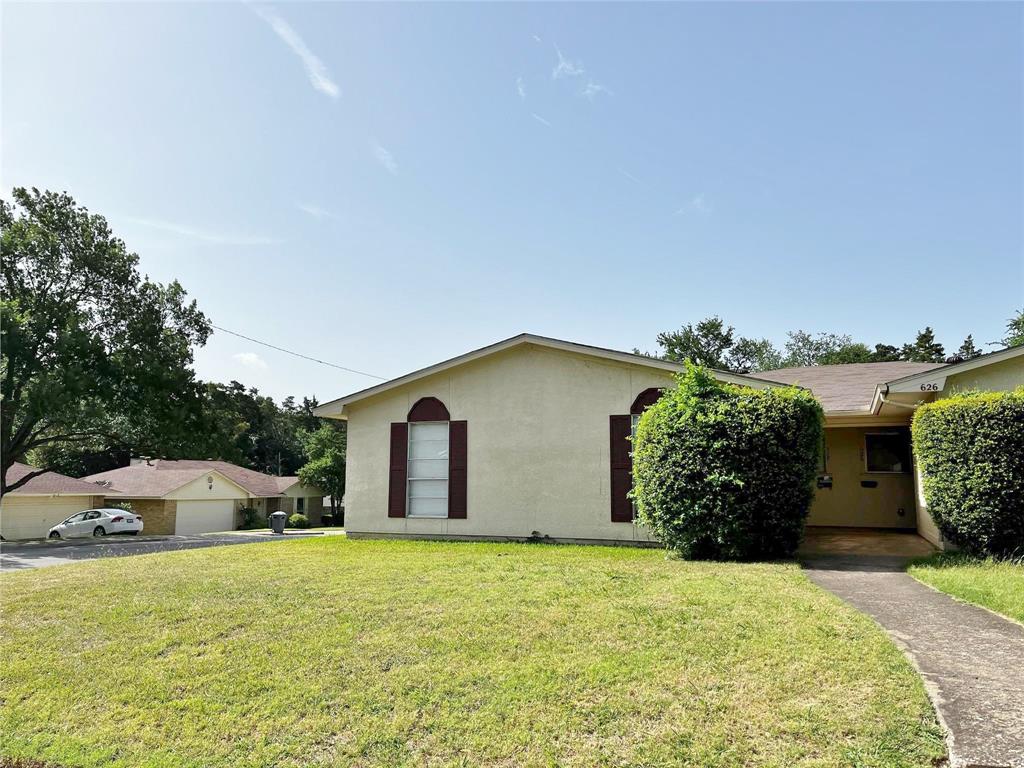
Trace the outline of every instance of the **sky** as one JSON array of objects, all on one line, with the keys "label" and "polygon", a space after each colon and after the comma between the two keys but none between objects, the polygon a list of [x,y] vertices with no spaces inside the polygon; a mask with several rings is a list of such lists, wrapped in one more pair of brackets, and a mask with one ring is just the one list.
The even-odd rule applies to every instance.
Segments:
[{"label": "sky", "polygon": [[[104,215],[155,281],[179,281],[216,326],[387,379],[525,331],[611,348],[656,350],[656,334],[717,313],[743,335],[785,342],[787,330],[846,332],[863,343],[903,344],[928,324],[951,351],[971,332],[980,344],[1000,339],[1006,321],[1024,302],[1024,5],[1007,3],[718,3],[544,4],[228,3],[4,3],[0,8],[0,189],[27,186],[66,191],[92,212]],[[314,396],[326,402],[378,380],[304,361],[218,331],[195,358],[202,379],[242,382],[276,398]]]}]

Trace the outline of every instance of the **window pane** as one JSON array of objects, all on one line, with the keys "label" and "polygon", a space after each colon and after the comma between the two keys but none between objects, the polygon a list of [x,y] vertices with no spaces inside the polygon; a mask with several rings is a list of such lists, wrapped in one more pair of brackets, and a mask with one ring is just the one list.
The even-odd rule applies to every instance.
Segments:
[{"label": "window pane", "polygon": [[447,517],[448,507],[448,503],[446,498],[409,498],[409,517]]},{"label": "window pane", "polygon": [[436,423],[418,423],[414,422],[410,424],[410,442],[425,440],[443,440],[447,442],[448,438],[448,422]]},{"label": "window pane", "polygon": [[411,423],[409,434],[408,487],[408,513],[410,517],[447,517],[448,498],[449,446],[449,424],[445,423]]},{"label": "window pane", "polygon": [[445,459],[440,460],[432,459],[415,459],[409,461],[409,468],[408,477],[411,479],[447,479],[448,475],[448,461]]},{"label": "window pane", "polygon": [[410,498],[434,498],[447,499],[448,480],[411,480],[409,484],[409,494]]},{"label": "window pane", "polygon": [[909,433],[906,429],[894,432],[882,434],[865,434],[866,466],[868,472],[911,472],[910,455]]},{"label": "window pane", "polygon": [[449,446],[448,439],[442,440],[422,440],[410,441],[409,448],[409,458],[414,459],[447,459]]}]

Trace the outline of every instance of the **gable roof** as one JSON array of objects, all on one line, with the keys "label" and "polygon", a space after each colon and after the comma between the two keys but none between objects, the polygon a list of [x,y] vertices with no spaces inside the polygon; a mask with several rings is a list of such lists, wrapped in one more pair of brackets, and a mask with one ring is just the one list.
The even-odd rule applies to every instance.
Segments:
[{"label": "gable roof", "polygon": [[[880,383],[876,389],[871,404],[871,410],[876,413],[880,410],[888,395],[896,393],[906,393],[921,392],[925,384],[929,385],[928,391],[940,391],[945,389],[947,377],[1024,356],[1024,345],[1017,345],[981,355],[975,358],[928,371],[914,373]],[[938,390],[929,389],[933,384]]]},{"label": "gable roof", "polygon": [[[625,352],[526,333],[518,335],[446,360],[325,403],[313,410],[314,415],[330,418],[345,418],[344,407],[349,404],[385,392],[403,385],[521,345],[530,345],[589,356],[627,364],[644,366],[674,373],[685,371],[685,364],[639,354]],[[725,371],[714,370],[716,377],[725,382],[747,386],[760,387],[772,386],[778,383],[755,376],[748,376]]]},{"label": "gable roof", "polygon": [[207,460],[161,460],[140,463],[89,476],[84,480],[109,482],[111,487],[129,496],[152,497],[162,497],[207,473],[216,472],[252,496],[262,497],[282,495],[277,485],[279,478],[235,465],[225,461]]},{"label": "gable roof", "polygon": [[757,373],[759,377],[787,384],[796,384],[808,388],[821,403],[826,413],[870,412],[877,387],[895,379],[947,367],[939,363],[899,362],[859,363],[785,368]]},{"label": "gable roof", "polygon": [[278,488],[278,477],[262,473],[224,461],[216,460],[158,460],[153,462],[159,471],[193,469],[198,468],[200,472],[214,470],[219,472],[230,480],[244,489],[254,496],[278,496],[281,492]]},{"label": "gable roof", "polygon": [[[90,482],[73,478],[56,472],[48,471],[27,481],[25,485],[8,492],[12,495],[106,495],[106,490]],[[37,468],[20,462],[15,462],[6,473],[6,483],[13,483],[19,480],[31,472],[38,471]]]},{"label": "gable roof", "polygon": [[[972,359],[943,366],[942,374],[946,377],[1012,359],[1019,356],[1024,355],[1024,345],[1017,345],[981,355]],[[904,388],[900,385],[908,385],[912,387],[929,377],[920,372],[908,374],[900,378],[888,380],[884,382],[888,387],[897,388]]]}]

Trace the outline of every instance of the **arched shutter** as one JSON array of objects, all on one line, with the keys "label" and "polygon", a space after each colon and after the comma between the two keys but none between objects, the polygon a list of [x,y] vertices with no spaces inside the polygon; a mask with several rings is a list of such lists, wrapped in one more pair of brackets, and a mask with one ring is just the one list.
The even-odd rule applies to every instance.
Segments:
[{"label": "arched shutter", "polygon": [[448,518],[453,519],[465,519],[467,515],[467,464],[468,454],[467,421],[450,421],[449,426],[449,473],[448,496]]},{"label": "arched shutter", "polygon": [[611,522],[633,522],[633,509],[628,495],[632,486],[632,462],[630,454],[631,419],[630,415],[611,415],[610,417],[611,517]]},{"label": "arched shutter", "polygon": [[406,518],[406,505],[408,465],[408,424],[404,422],[391,423],[388,517],[395,518]]}]

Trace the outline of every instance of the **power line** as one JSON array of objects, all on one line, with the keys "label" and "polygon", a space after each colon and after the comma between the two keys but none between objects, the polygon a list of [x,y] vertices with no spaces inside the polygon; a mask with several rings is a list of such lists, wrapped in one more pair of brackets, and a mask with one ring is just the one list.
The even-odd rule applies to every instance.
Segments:
[{"label": "power line", "polygon": [[386,378],[332,363],[308,356],[259,340],[227,329],[213,324],[210,325],[218,330],[260,345],[300,358],[355,374],[382,380]]}]

